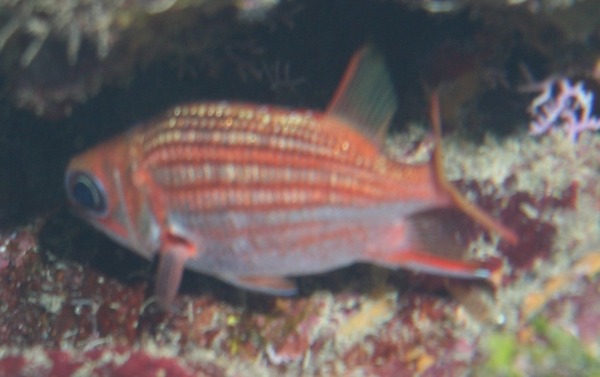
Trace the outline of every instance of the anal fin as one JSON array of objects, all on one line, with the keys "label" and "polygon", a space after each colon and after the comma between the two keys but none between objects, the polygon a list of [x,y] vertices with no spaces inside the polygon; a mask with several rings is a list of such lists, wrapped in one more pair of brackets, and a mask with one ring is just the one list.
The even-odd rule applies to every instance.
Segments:
[{"label": "anal fin", "polygon": [[274,276],[246,276],[224,275],[218,275],[219,278],[235,286],[246,289],[273,295],[286,296],[291,296],[297,294],[297,288],[294,282],[286,278]]},{"label": "anal fin", "polygon": [[[443,276],[466,278],[477,278],[490,279],[490,271],[473,262],[465,260],[465,242],[459,237],[467,219],[465,215],[455,208],[434,208],[415,213],[406,219],[403,242],[399,249],[394,250],[394,246],[388,246],[388,251],[369,256],[369,261],[388,267],[401,267]],[[390,232],[398,232],[395,228]]]},{"label": "anal fin", "polygon": [[462,278],[470,278],[489,279],[491,275],[490,271],[484,268],[481,268],[478,264],[470,262],[444,258],[421,251],[416,250],[414,251],[402,251],[395,254],[391,254],[384,259],[380,259],[381,262],[385,262],[389,265],[393,265],[407,268],[411,270],[425,272],[437,275]]}]

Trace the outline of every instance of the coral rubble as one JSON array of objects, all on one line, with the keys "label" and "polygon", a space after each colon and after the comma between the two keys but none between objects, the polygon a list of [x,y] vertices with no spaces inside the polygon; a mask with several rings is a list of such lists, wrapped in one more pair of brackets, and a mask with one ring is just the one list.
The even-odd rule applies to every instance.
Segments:
[{"label": "coral rubble", "polygon": [[[10,0],[0,2],[0,317],[0,376],[247,376],[385,376],[550,375],[593,376],[598,374],[600,319],[600,192],[599,167],[600,135],[591,129],[572,141],[560,131],[533,137],[527,133],[527,108],[536,95],[526,90],[534,82],[555,82],[567,76],[597,94],[600,80],[599,6],[597,1],[507,0],[430,1],[312,0],[100,0]],[[449,176],[467,196],[519,233],[520,243],[512,247],[465,220],[456,220],[469,257],[480,260],[493,271],[492,283],[462,281],[359,265],[317,276],[299,277],[300,296],[279,298],[245,292],[200,274],[186,273],[174,312],[162,313],[149,295],[156,266],[117,246],[70,215],[63,204],[62,170],[71,155],[129,127],[176,102],[210,99],[230,99],[323,109],[352,52],[368,40],[380,46],[387,58],[400,98],[399,111],[386,144],[389,153],[404,162],[428,158],[426,116],[428,87],[439,87],[443,106],[445,164]],[[599,108],[590,98],[589,108]]]}]

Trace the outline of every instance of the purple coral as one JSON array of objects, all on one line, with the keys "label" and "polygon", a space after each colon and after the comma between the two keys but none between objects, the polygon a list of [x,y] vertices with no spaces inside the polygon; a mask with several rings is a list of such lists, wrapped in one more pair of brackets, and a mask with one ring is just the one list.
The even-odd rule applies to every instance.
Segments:
[{"label": "purple coral", "polygon": [[543,134],[557,127],[564,129],[571,140],[576,141],[580,132],[588,130],[596,130],[600,129],[600,121],[597,117],[592,115],[594,96],[593,92],[586,90],[582,81],[572,85],[568,79],[562,79],[559,81],[550,80],[545,82],[541,85],[542,91],[537,97],[535,97],[529,107],[529,112],[533,118],[530,124],[530,134],[535,135]]}]

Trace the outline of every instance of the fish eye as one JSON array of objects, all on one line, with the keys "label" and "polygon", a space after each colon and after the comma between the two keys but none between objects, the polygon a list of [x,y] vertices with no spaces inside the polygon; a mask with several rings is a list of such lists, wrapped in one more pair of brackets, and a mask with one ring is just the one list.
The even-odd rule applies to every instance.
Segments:
[{"label": "fish eye", "polygon": [[79,207],[95,215],[103,215],[107,208],[106,193],[102,184],[92,175],[86,172],[76,171],[71,173],[70,173],[67,179],[67,188],[70,199]]}]

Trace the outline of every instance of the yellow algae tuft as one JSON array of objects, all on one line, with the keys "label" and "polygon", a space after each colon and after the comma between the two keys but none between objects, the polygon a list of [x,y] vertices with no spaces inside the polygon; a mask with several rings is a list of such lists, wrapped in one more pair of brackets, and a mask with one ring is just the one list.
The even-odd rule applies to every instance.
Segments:
[{"label": "yellow algae tuft", "polygon": [[470,284],[473,282],[460,282],[450,281],[446,283],[446,287],[453,297],[460,305],[456,311],[456,319],[464,321],[467,312],[471,318],[476,320],[481,323],[497,324],[502,322],[502,316],[498,314],[498,310],[491,290],[488,286]]},{"label": "yellow algae tuft", "polygon": [[431,354],[426,353],[421,355],[416,359],[415,366],[415,370],[417,373],[421,374],[428,370],[430,367],[434,365],[435,359]]},{"label": "yellow algae tuft", "polygon": [[397,294],[394,292],[391,293],[381,294],[374,298],[363,302],[357,312],[352,314],[341,323],[336,333],[336,343],[339,345],[351,345],[368,335],[376,333],[380,326],[390,320],[394,315],[396,306]]},{"label": "yellow algae tuft", "polygon": [[231,326],[229,327],[235,326],[239,323],[240,319],[239,316],[231,314],[232,315],[228,315],[226,320],[227,326]]},{"label": "yellow algae tuft", "polygon": [[584,256],[579,259],[574,265],[573,271],[576,275],[581,276],[586,276],[587,278],[591,278],[599,272],[600,272],[600,251],[595,251]]},{"label": "yellow algae tuft", "polygon": [[558,293],[562,292],[564,288],[572,282],[572,279],[570,275],[560,275],[549,278],[545,283],[542,290],[538,292],[534,292],[524,298],[522,312],[525,318],[529,318],[535,314],[550,300],[555,297]]},{"label": "yellow algae tuft", "polygon": [[523,318],[528,319],[534,315],[551,300],[571,286],[579,279],[583,276],[590,278],[594,277],[600,270],[600,251],[594,251],[581,257],[571,265],[569,272],[547,278],[541,290],[532,293],[524,298],[522,308]]},{"label": "yellow algae tuft", "polygon": [[413,364],[415,369],[415,373],[421,374],[428,370],[432,366],[434,365],[435,359],[431,354],[429,354],[425,348],[420,346],[417,346],[408,351],[403,358],[405,361]]}]

